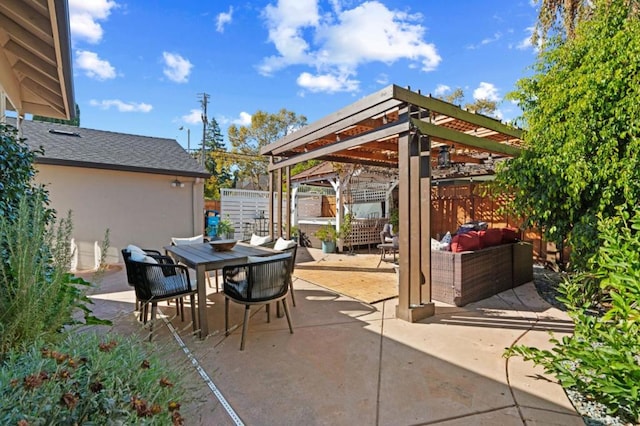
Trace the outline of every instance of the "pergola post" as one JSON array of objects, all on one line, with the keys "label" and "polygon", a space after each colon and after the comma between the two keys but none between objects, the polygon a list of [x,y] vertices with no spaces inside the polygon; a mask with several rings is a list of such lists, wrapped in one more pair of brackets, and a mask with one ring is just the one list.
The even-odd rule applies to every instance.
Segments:
[{"label": "pergola post", "polygon": [[278,229],[274,229],[273,238],[282,237],[283,233],[283,177],[283,172],[282,168],[278,168],[277,177],[276,181],[278,186],[277,187],[277,201],[275,204]]},{"label": "pergola post", "polygon": [[[398,141],[399,171],[399,298],[396,313],[398,318],[411,322],[415,322],[435,314],[435,306],[430,298],[431,275],[430,268],[430,173],[429,140],[421,136],[414,128],[401,134]],[[410,106],[410,114],[421,113]]]},{"label": "pergola post", "polygon": [[[281,169],[277,169],[269,172],[269,197],[268,204],[269,224],[269,228],[268,232],[272,239],[274,236],[274,232],[273,234],[275,216],[274,215],[274,195],[275,183],[274,185],[275,174]],[[270,158],[270,163],[273,164],[273,157]]]},{"label": "pergola post", "polygon": [[289,192],[291,195],[291,200],[292,200],[290,208],[291,222],[290,220],[291,225],[298,226],[298,194],[299,184],[295,182],[292,186],[289,180]]},{"label": "pergola post", "polygon": [[[291,239],[291,203],[292,194],[291,187],[291,175],[290,166],[285,167],[285,178],[287,186],[286,196],[284,210],[286,213],[286,219],[284,224],[284,228],[285,237],[287,240]],[[279,210],[282,212],[282,208]]]}]

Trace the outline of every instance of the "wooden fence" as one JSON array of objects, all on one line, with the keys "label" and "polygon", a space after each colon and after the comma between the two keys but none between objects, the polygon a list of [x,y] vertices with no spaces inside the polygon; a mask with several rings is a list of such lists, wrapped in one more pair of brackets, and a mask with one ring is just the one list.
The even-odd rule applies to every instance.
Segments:
[{"label": "wooden fence", "polygon": [[[470,221],[483,221],[488,223],[491,228],[510,227],[518,228],[523,221],[499,212],[505,206],[507,199],[503,196],[493,196],[487,192],[487,185],[473,183],[450,186],[436,186],[432,187],[431,233],[434,238],[439,239],[448,231],[453,233],[461,225]],[[541,234],[538,230],[528,229],[522,233],[521,238],[532,243],[535,260],[554,263],[558,260],[558,254],[554,244],[548,243],[542,239]]]},{"label": "wooden fence", "polygon": [[[448,231],[454,233],[462,224],[472,221],[485,221],[493,228],[508,227],[519,228],[521,221],[499,212],[504,205],[507,199],[488,194],[485,185],[478,183],[469,183],[452,186],[433,186],[431,197],[431,235],[438,240]],[[219,210],[224,217],[229,217],[236,228],[236,238],[241,239],[245,238],[253,232],[265,232],[261,228],[264,222],[255,218],[257,212],[264,211],[267,218],[268,202],[267,192],[261,191],[222,190],[222,202],[218,205],[205,203],[205,208]],[[544,241],[537,230],[525,230],[522,235],[522,239],[533,243],[534,257],[540,261],[556,262],[558,255],[555,246]],[[335,217],[336,207],[335,196],[321,195],[321,217]]]},{"label": "wooden fence", "polygon": [[[505,205],[507,200],[504,196],[500,197],[488,194],[486,185],[478,183],[465,184],[446,186],[432,186],[431,201],[431,234],[433,238],[440,239],[448,232],[454,233],[462,224],[472,221],[480,221],[487,222],[491,228],[509,227],[518,228],[522,221],[499,212]],[[558,254],[555,246],[543,240],[540,233],[536,230],[527,230],[522,233],[521,238],[532,243],[534,251],[534,257],[540,261],[556,262]],[[335,216],[335,197],[323,195],[322,204],[323,216]]]}]

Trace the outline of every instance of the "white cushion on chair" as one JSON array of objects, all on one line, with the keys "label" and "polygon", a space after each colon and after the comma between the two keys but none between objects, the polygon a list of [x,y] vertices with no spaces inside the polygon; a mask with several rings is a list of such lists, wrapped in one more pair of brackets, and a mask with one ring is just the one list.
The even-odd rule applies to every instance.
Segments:
[{"label": "white cushion on chair", "polygon": [[276,242],[274,246],[274,250],[285,250],[294,247],[297,243],[296,241],[292,240],[286,240],[281,237],[279,237]]},{"label": "white cushion on chair", "polygon": [[171,239],[172,243],[177,246],[178,245],[191,244],[204,243],[203,234],[192,237],[183,238],[173,237]]},{"label": "white cushion on chair", "polygon": [[271,241],[271,237],[269,235],[265,236],[259,236],[255,234],[252,234],[250,241],[250,245],[258,246],[262,245]]},{"label": "white cushion on chair", "polygon": [[137,246],[130,244],[124,249],[127,251],[131,254],[133,255],[135,253],[139,255],[140,256],[146,256],[146,252],[142,249]]},{"label": "white cushion on chair", "polygon": [[158,263],[156,259],[147,255],[143,250],[141,255],[140,252],[136,251],[131,251],[131,260],[141,262],[147,263],[156,264]]}]

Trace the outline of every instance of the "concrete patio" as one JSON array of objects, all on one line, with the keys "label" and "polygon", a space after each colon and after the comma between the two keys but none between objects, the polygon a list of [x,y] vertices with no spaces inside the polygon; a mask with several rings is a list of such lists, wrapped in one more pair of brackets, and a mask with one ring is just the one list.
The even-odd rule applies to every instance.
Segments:
[{"label": "concrete patio", "polygon": [[[438,303],[435,316],[414,324],[394,318],[397,298],[370,305],[297,278],[294,283],[297,306],[291,308],[294,334],[289,334],[285,318],[273,318],[267,324],[264,308],[253,310],[245,351],[239,351],[243,307],[232,303],[231,322],[236,325],[230,336],[224,337],[224,297],[211,289],[207,299],[210,334],[205,341],[192,337],[190,324],[174,317],[175,309],[162,304],[161,309],[184,343],[183,349],[170,330],[161,320],[156,328],[154,343],[167,363],[181,370],[188,388],[181,411],[188,425],[236,424],[265,425],[277,424],[298,425],[583,425],[561,387],[543,374],[543,370],[516,358],[508,360],[502,357],[503,350],[515,343],[549,347],[547,329],[559,334],[571,332],[571,323],[566,314],[550,306],[538,296],[532,282],[463,308]],[[142,340],[149,334],[136,320],[134,309],[134,293],[127,283],[123,264],[111,268],[101,279],[91,295],[97,316],[114,320],[114,326],[101,331],[139,335]],[[336,278],[348,282],[350,274],[342,272]],[[379,256],[371,254],[374,264]]]}]

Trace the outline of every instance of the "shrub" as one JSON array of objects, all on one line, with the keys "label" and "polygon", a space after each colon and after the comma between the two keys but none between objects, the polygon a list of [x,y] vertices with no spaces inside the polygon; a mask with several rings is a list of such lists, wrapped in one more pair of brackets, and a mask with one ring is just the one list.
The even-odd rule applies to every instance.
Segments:
[{"label": "shrub", "polygon": [[[18,208],[20,201],[37,193],[41,195],[43,202],[48,203],[47,193],[43,188],[33,185],[32,179],[36,172],[33,166],[35,155],[42,152],[42,150],[31,151],[28,146],[18,139],[16,127],[0,123],[0,216],[7,218],[11,221],[16,220]],[[48,214],[53,213],[48,210]]]},{"label": "shrub", "polygon": [[[564,387],[573,388],[584,395],[605,404],[610,412],[635,422],[640,422],[640,210],[636,210],[634,217],[629,221],[629,214],[620,208],[617,216],[599,220],[598,226],[601,242],[600,248],[589,263],[590,272],[577,275],[563,283],[559,289],[569,313],[575,323],[574,335],[550,339],[555,346],[551,351],[521,346],[516,346],[507,350],[506,356],[518,355],[544,367],[546,372],[555,375]],[[593,288],[597,282],[597,291],[590,290],[585,297],[585,288]]]},{"label": "shrub", "polygon": [[49,346],[40,340],[27,352],[11,351],[0,368],[0,424],[57,424],[129,424],[184,424],[179,412],[180,402],[177,396],[183,394],[183,388],[176,371],[167,371],[158,368],[159,360],[140,344],[129,339],[109,336],[108,341],[89,333],[71,334],[58,346]]},{"label": "shrub", "polygon": [[335,242],[338,235],[336,230],[334,226],[328,224],[322,226],[315,232],[315,236],[322,241],[329,242]]},{"label": "shrub", "polygon": [[59,333],[65,325],[74,324],[73,315],[77,308],[84,311],[86,323],[103,323],[92,316],[87,306],[91,302],[84,294],[81,286],[89,286],[88,282],[69,274],[70,254],[69,238],[71,230],[70,216],[56,224],[56,220],[50,218],[41,193],[37,193],[29,197],[23,197],[20,201],[14,221],[4,216],[0,217],[0,254],[3,260],[0,264],[0,359],[4,352],[32,342],[38,338],[53,340],[62,337]]}]

